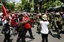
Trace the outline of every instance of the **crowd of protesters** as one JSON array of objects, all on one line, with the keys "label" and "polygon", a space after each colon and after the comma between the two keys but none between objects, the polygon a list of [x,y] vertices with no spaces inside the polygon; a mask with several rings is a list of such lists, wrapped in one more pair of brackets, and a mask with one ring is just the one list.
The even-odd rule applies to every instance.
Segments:
[{"label": "crowd of protesters", "polygon": [[[64,24],[64,13],[62,12],[56,12],[52,11],[54,12],[50,12],[40,13],[41,12],[35,13],[30,13],[26,12],[23,10],[22,12],[18,12],[16,9],[15,12],[11,13],[10,11],[7,16],[3,16],[2,21],[2,27],[3,25],[2,33],[3,33],[5,37],[4,42],[10,42],[11,33],[11,31],[14,36],[17,32],[18,36],[17,41],[15,42],[19,42],[21,38],[22,40],[20,41],[24,42],[26,42],[25,39],[25,37],[28,30],[31,38],[31,39],[35,39],[33,36],[33,34],[31,28],[32,26],[33,28],[36,23],[37,27],[37,31],[42,34],[42,42],[44,42],[45,39],[46,41],[47,42],[48,42],[48,34],[49,32],[52,36],[53,35],[52,31],[53,30],[56,30],[58,37],[59,38],[61,38],[60,33],[61,32],[63,28],[62,28]],[[49,29],[48,30],[48,28],[49,28]],[[52,30],[51,30],[51,29],[52,29]]]}]

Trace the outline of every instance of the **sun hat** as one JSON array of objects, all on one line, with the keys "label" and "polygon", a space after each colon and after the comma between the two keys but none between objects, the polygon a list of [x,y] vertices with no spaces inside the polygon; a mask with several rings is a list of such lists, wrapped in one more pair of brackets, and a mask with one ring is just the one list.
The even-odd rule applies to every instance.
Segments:
[{"label": "sun hat", "polygon": [[60,15],[59,11],[58,13],[57,11],[56,15]]},{"label": "sun hat", "polygon": [[43,20],[47,20],[47,15],[45,14],[41,16],[43,17],[42,18]]}]

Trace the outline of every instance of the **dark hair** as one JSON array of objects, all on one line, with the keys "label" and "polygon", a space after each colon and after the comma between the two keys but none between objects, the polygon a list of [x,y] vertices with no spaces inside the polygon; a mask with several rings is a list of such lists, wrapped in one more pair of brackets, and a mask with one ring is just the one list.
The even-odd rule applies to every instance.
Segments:
[{"label": "dark hair", "polygon": [[21,13],[19,16],[19,21],[22,21],[23,15]]},{"label": "dark hair", "polygon": [[45,20],[41,18],[41,20],[46,21],[48,20]]}]

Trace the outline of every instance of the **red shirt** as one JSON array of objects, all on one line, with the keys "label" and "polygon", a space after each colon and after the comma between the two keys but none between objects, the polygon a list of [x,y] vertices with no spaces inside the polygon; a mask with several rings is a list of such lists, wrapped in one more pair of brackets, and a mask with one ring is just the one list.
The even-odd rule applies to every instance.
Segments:
[{"label": "red shirt", "polygon": [[25,26],[26,29],[30,29],[31,27],[30,23],[26,23]]},{"label": "red shirt", "polygon": [[12,25],[15,26],[16,26],[16,23],[14,19],[12,19]]},{"label": "red shirt", "polygon": [[[30,22],[29,22],[25,24],[25,29],[30,29],[31,27]],[[29,20],[29,17],[28,16],[24,16],[23,19],[23,21]]]}]

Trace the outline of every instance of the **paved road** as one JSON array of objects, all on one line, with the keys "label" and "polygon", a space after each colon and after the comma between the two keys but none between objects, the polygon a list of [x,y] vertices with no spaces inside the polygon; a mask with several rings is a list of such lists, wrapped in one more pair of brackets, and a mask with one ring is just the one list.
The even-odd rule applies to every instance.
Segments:
[{"label": "paved road", "polygon": [[[33,40],[27,37],[26,40],[28,42],[41,42],[42,38],[41,40],[41,35],[36,33],[37,29],[36,31],[36,27],[32,28],[32,30],[33,34],[35,38],[34,40],[33,38]],[[49,33],[48,40],[50,42],[64,42],[64,34],[61,34],[61,39],[59,39],[55,37],[52,37]],[[12,42],[16,42],[17,36],[18,35],[14,36],[12,35],[11,39],[13,39]],[[0,32],[0,42],[3,42],[4,37]],[[27,32],[26,36],[29,36],[29,33]],[[56,32],[53,32],[53,34],[56,34]],[[1,26],[0,26],[1,29],[3,27]],[[1,31],[1,30],[0,29],[0,31]]]}]

